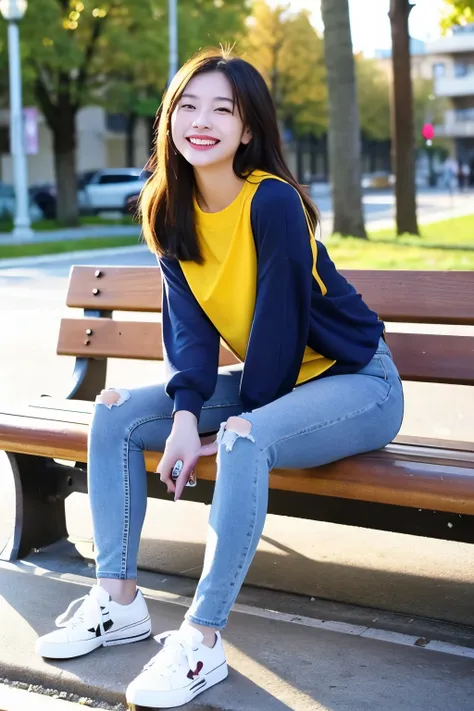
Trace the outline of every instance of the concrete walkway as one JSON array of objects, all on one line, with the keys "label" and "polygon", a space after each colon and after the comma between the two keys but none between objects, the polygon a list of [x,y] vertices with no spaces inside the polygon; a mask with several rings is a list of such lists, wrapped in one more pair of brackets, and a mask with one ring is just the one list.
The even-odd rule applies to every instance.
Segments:
[{"label": "concrete walkway", "polygon": [[15,682],[11,685],[7,682],[0,681],[0,709],[3,711],[84,711],[85,706],[92,706],[93,700],[88,697],[81,697],[64,692],[60,692],[37,685],[32,685],[27,683]]},{"label": "concrete walkway", "polygon": [[[370,621],[369,613],[348,611],[346,624],[302,614],[296,597],[289,599],[295,614],[278,613],[279,600],[261,598],[262,608],[251,589],[241,596],[224,635],[230,673],[226,681],[198,697],[187,709],[214,711],[360,711],[468,711],[474,692],[474,648],[441,642],[427,644],[430,631],[425,628],[422,638],[411,620],[411,634],[390,633]],[[0,646],[2,653],[0,676],[50,687],[56,690],[107,702],[117,711],[123,708],[125,686],[159,648],[153,639],[133,645],[96,650],[93,654],[74,660],[44,660],[36,656],[33,649],[36,637],[52,629],[54,619],[71,601],[84,595],[92,582],[91,573],[64,563],[52,571],[45,557],[42,568],[35,567],[32,562],[0,565]],[[172,580],[178,591],[170,592],[169,578],[141,573],[140,583],[148,603],[155,634],[179,627],[194,586],[185,578]],[[439,634],[450,634],[447,628]]]},{"label": "concrete walkway", "polygon": [[113,237],[140,236],[141,230],[140,225],[96,225],[76,228],[60,229],[49,231],[36,231],[31,239],[20,239],[12,237],[11,233],[0,233],[0,245],[11,245],[74,240],[91,238],[94,239]]}]

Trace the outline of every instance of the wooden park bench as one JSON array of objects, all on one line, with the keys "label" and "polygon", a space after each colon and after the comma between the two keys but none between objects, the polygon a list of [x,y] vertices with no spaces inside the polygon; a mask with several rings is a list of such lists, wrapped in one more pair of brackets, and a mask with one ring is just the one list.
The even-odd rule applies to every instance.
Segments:
[{"label": "wooden park bench", "polygon": [[[161,277],[158,267],[99,267],[78,266],[72,268],[67,299],[68,307],[84,309],[84,318],[62,319],[56,353],[76,357],[72,387],[64,400],[44,397],[29,405],[0,409],[0,448],[7,452],[16,489],[16,512],[11,538],[1,554],[4,559],[16,559],[67,535],[63,500],[73,491],[86,492],[87,432],[95,396],[105,386],[107,358],[162,359],[161,326],[158,322],[112,320],[113,311],[159,312],[161,308]],[[269,512],[474,543],[474,443],[407,437],[400,437],[383,449],[318,468],[301,470],[273,470],[271,474]],[[474,335],[436,335],[390,332],[390,322],[474,326],[474,273],[465,272],[351,271],[344,272],[372,308],[388,323],[387,340],[403,380],[474,385]],[[198,487],[184,490],[186,498],[210,504],[216,467],[211,458],[203,458],[198,465]],[[149,496],[166,498],[166,490],[154,472],[161,455],[157,452],[146,452]],[[229,351],[221,350],[221,366],[235,362]],[[470,414],[474,425],[474,389]],[[69,460],[73,467],[56,460]]]}]

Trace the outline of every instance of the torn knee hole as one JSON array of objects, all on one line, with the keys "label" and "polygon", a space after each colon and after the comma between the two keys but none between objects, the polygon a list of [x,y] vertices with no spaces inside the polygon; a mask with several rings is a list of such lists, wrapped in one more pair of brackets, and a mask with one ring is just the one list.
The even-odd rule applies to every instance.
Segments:
[{"label": "torn knee hole", "polygon": [[217,437],[217,444],[223,444],[227,452],[231,452],[236,441],[238,438],[246,439],[254,443],[256,441],[250,433],[252,427],[251,423],[243,418],[234,416],[229,418],[227,421],[222,423]]},{"label": "torn knee hole", "polygon": [[120,406],[131,397],[128,391],[124,389],[117,389],[111,388],[109,389],[102,390],[100,394],[96,397],[96,404],[103,404],[110,409],[114,406]]},{"label": "torn knee hole", "polygon": [[225,426],[225,430],[232,430],[236,432],[241,435],[247,435],[250,433],[252,426],[250,422],[241,417],[233,416],[228,419]]}]

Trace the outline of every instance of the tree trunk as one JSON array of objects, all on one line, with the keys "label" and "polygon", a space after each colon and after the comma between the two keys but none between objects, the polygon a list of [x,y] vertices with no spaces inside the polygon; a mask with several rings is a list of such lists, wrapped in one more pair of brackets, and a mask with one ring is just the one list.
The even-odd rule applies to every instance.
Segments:
[{"label": "tree trunk", "polygon": [[411,66],[408,21],[409,14],[413,6],[408,0],[391,0],[389,17],[391,24],[393,77],[392,114],[392,132],[394,163],[394,170],[396,178],[396,223],[398,235],[405,233],[419,234],[416,210],[415,165],[415,145],[413,107],[413,93],[411,77]]},{"label": "tree trunk", "polygon": [[296,139],[296,165],[297,181],[302,185],[304,181],[304,155],[305,143],[303,138],[298,136]]},{"label": "tree trunk", "polygon": [[359,116],[356,92],[356,81],[349,16],[348,0],[322,0],[322,14],[324,25],[324,46],[327,75],[329,112],[328,146],[332,196],[334,217],[333,232],[367,239],[362,208],[361,173],[361,146]]},{"label": "tree trunk", "polygon": [[328,138],[327,133],[324,135],[323,142],[322,152],[323,162],[323,171],[325,181],[329,180],[329,169],[328,146]]},{"label": "tree trunk", "polygon": [[311,136],[310,141],[310,172],[313,179],[316,174],[317,170],[317,156],[318,138]]},{"label": "tree trunk", "polygon": [[77,179],[76,172],[76,131],[75,120],[76,112],[72,109],[62,110],[60,120],[55,122],[53,130],[53,138],[57,201],[57,220],[63,225],[74,226],[78,224]]}]

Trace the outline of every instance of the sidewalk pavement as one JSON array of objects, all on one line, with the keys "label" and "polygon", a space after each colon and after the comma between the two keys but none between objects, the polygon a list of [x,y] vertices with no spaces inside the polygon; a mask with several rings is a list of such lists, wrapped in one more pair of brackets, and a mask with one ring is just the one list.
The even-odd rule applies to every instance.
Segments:
[{"label": "sidewalk pavement", "polygon": [[61,229],[49,231],[36,231],[31,239],[20,239],[12,237],[11,233],[6,233],[0,232],[0,245],[8,245],[27,244],[45,242],[63,241],[93,238],[93,239],[111,237],[140,236],[141,230],[140,225],[99,225],[95,226],[87,226],[76,228]]},{"label": "sidewalk pavement", "polygon": [[13,682],[11,686],[8,685],[9,682],[0,680],[0,707],[1,711],[84,711],[85,706],[89,706],[94,701],[87,697],[81,697],[63,692],[57,692],[51,689],[46,689],[40,685],[33,685],[26,683]]},{"label": "sidewalk pavement", "polygon": [[[230,670],[228,679],[200,696],[185,708],[191,711],[371,711],[468,711],[474,692],[474,648],[433,641],[432,632],[449,635],[448,629],[430,630],[422,620],[419,627],[407,618],[403,623],[410,634],[388,633],[369,610],[346,611],[347,622],[332,622],[321,607],[316,608],[322,617],[300,613],[308,610],[308,604],[294,595],[287,603],[295,612],[287,614],[278,611],[278,596],[258,598],[252,590],[244,589],[223,636]],[[71,601],[84,595],[93,582],[92,571],[57,563],[54,571],[45,555],[39,568],[29,560],[15,564],[0,563],[0,646],[2,653],[0,676],[106,702],[117,711],[121,711],[127,684],[159,649],[153,638],[137,644],[100,649],[89,655],[73,660],[43,660],[34,654],[35,637],[51,630],[55,618]],[[155,634],[179,627],[195,585],[186,578],[175,579],[141,572],[139,581],[149,607]]]}]

